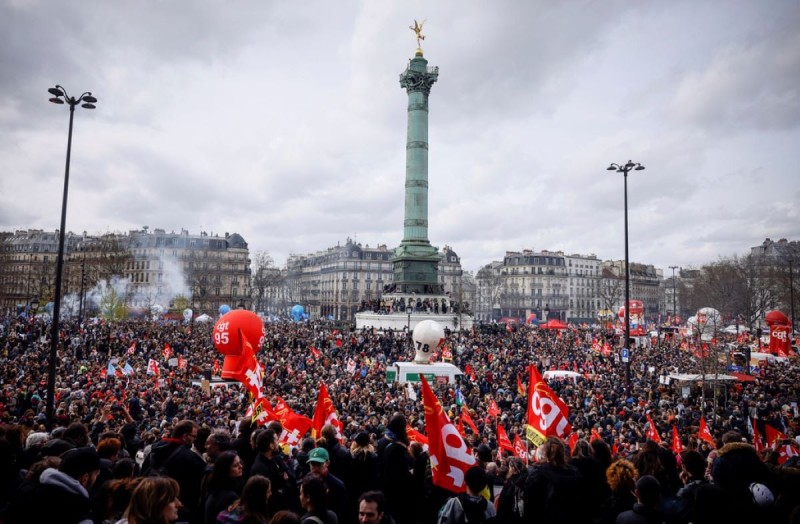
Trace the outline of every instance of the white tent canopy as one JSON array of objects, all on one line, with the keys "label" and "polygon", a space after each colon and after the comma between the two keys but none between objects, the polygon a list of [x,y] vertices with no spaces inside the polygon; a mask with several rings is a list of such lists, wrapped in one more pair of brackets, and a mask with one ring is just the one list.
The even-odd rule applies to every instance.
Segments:
[{"label": "white tent canopy", "polygon": [[722,331],[728,334],[734,334],[745,333],[749,332],[749,328],[743,325],[730,325],[725,327]]},{"label": "white tent canopy", "polygon": [[204,323],[205,322],[209,322],[213,320],[210,316],[206,314],[202,314],[195,318],[195,321],[198,322]]},{"label": "white tent canopy", "polygon": [[680,382],[695,382],[704,380],[708,382],[713,381],[735,381],[736,379],[733,375],[708,373],[704,375],[700,374],[677,373],[673,373],[668,376],[669,380],[674,380]]},{"label": "white tent canopy", "polygon": [[543,377],[545,380],[554,379],[563,379],[567,378],[576,381],[583,376],[578,372],[563,370],[548,370],[543,373]]}]

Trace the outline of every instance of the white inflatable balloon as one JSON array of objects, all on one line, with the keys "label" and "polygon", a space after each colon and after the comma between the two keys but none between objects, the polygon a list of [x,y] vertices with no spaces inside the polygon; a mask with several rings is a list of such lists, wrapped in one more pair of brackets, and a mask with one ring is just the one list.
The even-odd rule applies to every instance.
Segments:
[{"label": "white inflatable balloon", "polygon": [[705,307],[698,310],[696,317],[698,326],[701,330],[705,329],[714,330],[722,327],[721,315],[718,310],[709,307]]},{"label": "white inflatable balloon", "polygon": [[190,321],[192,317],[193,313],[192,309],[188,308],[187,308],[183,310],[183,317],[186,322]]},{"label": "white inflatable balloon", "polygon": [[415,354],[415,363],[429,363],[432,354],[441,348],[445,340],[445,334],[443,326],[437,322],[432,320],[424,320],[418,323],[413,331],[412,339],[414,344]]}]

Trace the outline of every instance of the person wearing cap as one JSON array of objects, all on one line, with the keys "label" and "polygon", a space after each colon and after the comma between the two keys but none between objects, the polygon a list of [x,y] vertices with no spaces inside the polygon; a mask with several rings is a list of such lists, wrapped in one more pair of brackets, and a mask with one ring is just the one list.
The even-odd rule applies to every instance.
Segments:
[{"label": "person wearing cap", "polygon": [[90,491],[100,471],[100,457],[92,446],[69,449],[62,456],[58,469],[49,468],[42,472],[38,485],[24,496],[13,499],[5,517],[7,524],[38,522],[57,522],[65,524],[89,524],[93,523],[91,507]]},{"label": "person wearing cap", "polygon": [[450,498],[443,507],[439,516],[438,524],[448,524],[485,523],[496,522],[496,511],[494,505],[490,504],[481,493],[488,486],[488,478],[484,469],[476,465],[468,469],[464,477],[466,485],[466,492]]},{"label": "person wearing cap", "polygon": [[307,477],[316,477],[321,479],[325,483],[328,494],[329,507],[337,516],[340,522],[350,522],[347,510],[347,492],[344,482],[330,472],[330,456],[327,450],[321,447],[316,447],[309,453],[308,462],[311,471]]}]

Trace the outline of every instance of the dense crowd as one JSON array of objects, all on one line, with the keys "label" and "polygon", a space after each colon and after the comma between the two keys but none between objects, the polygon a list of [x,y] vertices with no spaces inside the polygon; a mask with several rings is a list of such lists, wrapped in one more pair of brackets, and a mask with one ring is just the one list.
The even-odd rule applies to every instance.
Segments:
[{"label": "dense crowd", "polygon": [[[307,436],[296,449],[282,449],[277,441],[282,429],[277,420],[258,428],[245,413],[249,405],[246,391],[235,384],[212,388],[199,379],[222,364],[222,357],[211,344],[212,324],[145,321],[62,323],[59,336],[54,426],[47,429],[45,412],[50,330],[39,320],[4,318],[0,334],[0,505],[5,522],[174,522],[398,522],[550,522],[718,522],[722,515],[734,522],[767,516],[774,522],[799,522],[800,472],[796,457],[782,463],[776,450],[754,451],[752,433],[768,424],[791,438],[800,435],[798,409],[800,367],[793,361],[772,363],[756,371],[754,381],[677,383],[663,379],[671,373],[709,373],[709,357],[680,349],[678,339],[658,340],[633,352],[629,366],[593,347],[593,341],[617,342],[612,335],[588,330],[478,329],[447,334],[454,364],[467,373],[456,384],[434,384],[434,391],[453,420],[459,419],[462,402],[478,428],[465,434],[480,464],[466,473],[467,493],[457,496],[431,485],[430,460],[423,446],[408,440],[408,427],[425,433],[422,396],[386,380],[386,365],[414,358],[406,332],[351,331],[326,322],[266,323],[266,339],[257,356],[264,369],[264,390],[273,405],[279,396],[297,413],[312,417],[321,382],[325,384],[344,428],[339,433],[330,425],[315,440]],[[529,453],[530,465],[498,448],[498,424],[512,437],[525,435],[526,399],[517,382],[531,363],[541,370],[573,370],[579,377],[548,383],[569,408],[569,419],[578,439],[570,449],[562,439],[551,439]],[[652,418],[665,447],[645,437],[646,418]],[[708,423],[716,445],[697,439],[701,419]],[[686,451],[679,455],[669,450],[674,426]],[[146,374],[150,359],[159,362],[160,376]],[[488,414],[492,401],[501,409],[497,417]]]}]

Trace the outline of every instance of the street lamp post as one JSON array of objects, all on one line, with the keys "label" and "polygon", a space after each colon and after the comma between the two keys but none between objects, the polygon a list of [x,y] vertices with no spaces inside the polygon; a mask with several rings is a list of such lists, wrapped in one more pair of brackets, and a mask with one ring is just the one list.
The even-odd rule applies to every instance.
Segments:
[{"label": "street lamp post", "polygon": [[675,273],[675,269],[679,268],[679,266],[668,266],[672,271],[673,296],[673,311],[672,309],[673,317],[673,322],[676,316],[677,318],[676,301],[676,288]]},{"label": "street lamp post", "polygon": [[46,415],[48,427],[52,428],[54,419],[55,381],[57,353],[59,338],[59,321],[61,302],[62,273],[63,265],[68,191],[74,111],[77,105],[87,109],[94,109],[97,100],[90,92],[86,92],[78,97],[70,97],[62,86],[58,85],[47,90],[53,97],[48,100],[56,104],[68,104],[70,112],[68,134],[63,195],[59,234],[59,240],[56,269],[55,291],[52,324],[51,329],[51,345],[48,366],[48,376],[46,410]]},{"label": "street lamp post", "polygon": [[613,163],[606,169],[609,171],[615,171],[623,174],[624,182],[624,237],[625,259],[625,339],[624,343],[625,353],[627,357],[626,368],[626,383],[629,395],[631,390],[630,345],[630,279],[629,256],[628,227],[627,185],[627,180],[628,172],[632,170],[643,170],[646,168],[639,163],[634,163],[630,160],[622,165]]}]

